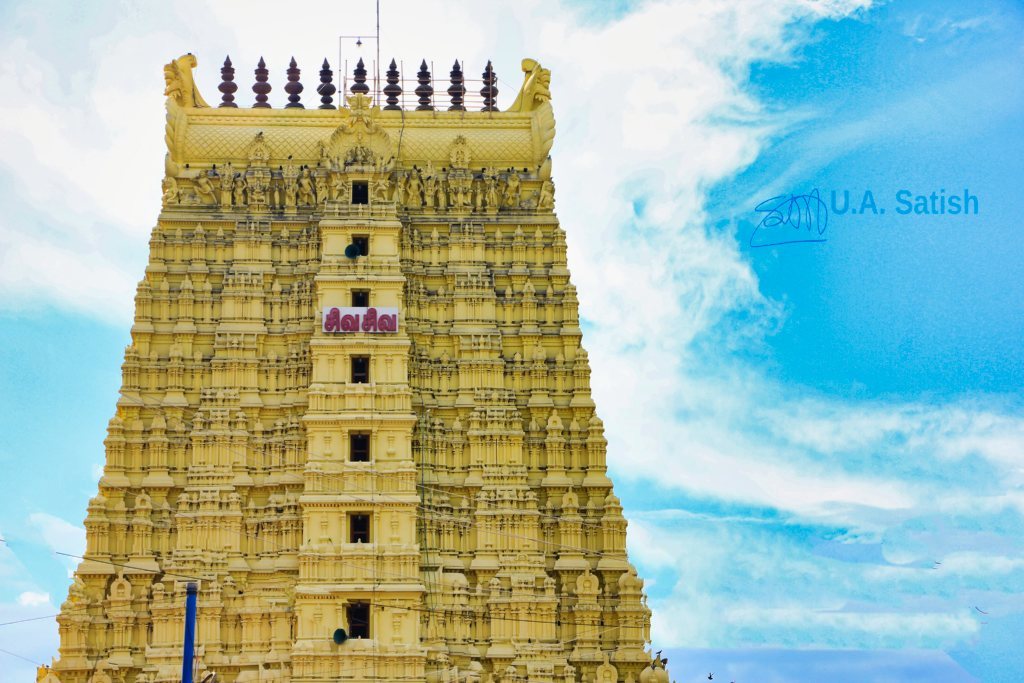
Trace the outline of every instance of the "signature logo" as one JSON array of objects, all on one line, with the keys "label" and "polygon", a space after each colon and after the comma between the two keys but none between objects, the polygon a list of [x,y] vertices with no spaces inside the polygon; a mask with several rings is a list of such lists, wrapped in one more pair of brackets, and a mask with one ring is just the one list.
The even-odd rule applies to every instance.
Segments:
[{"label": "signature logo", "polygon": [[755,207],[755,211],[764,215],[752,233],[748,245],[753,248],[806,242],[810,243],[827,241],[825,234],[828,224],[828,209],[825,202],[820,199],[819,191],[816,189],[806,195],[781,195],[761,202]]}]

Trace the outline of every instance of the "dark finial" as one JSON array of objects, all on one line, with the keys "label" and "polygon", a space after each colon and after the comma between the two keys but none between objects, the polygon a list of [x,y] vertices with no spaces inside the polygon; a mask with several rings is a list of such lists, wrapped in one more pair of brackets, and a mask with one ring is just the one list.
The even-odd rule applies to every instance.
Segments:
[{"label": "dark finial", "polygon": [[480,92],[484,103],[481,111],[497,111],[495,104],[498,91],[496,84],[497,78],[490,60],[489,60],[482,75],[482,79],[484,84]]},{"label": "dark finial", "polygon": [[256,94],[256,101],[252,108],[270,108],[267,95],[272,89],[271,85],[267,82],[269,73],[262,55],[255,70],[256,83],[251,87]]},{"label": "dark finial", "polygon": [[288,82],[285,86],[285,90],[288,94],[288,103],[284,108],[305,108],[300,102],[300,93],[304,90],[300,80],[300,70],[297,66],[296,61],[293,56],[290,61],[289,67],[286,72]]},{"label": "dark finial", "polygon": [[354,81],[349,90],[354,94],[366,94],[369,92],[369,88],[366,82],[367,71],[366,70],[362,58],[360,58],[353,72],[353,79]]},{"label": "dark finial", "polygon": [[222,81],[217,89],[222,93],[222,101],[219,107],[224,107],[237,108],[237,104],[234,103],[234,98],[233,93],[237,91],[237,84],[233,82],[234,76],[234,70],[229,56],[226,56],[223,67],[221,69]]},{"label": "dark finial", "polygon": [[320,84],[317,88],[317,93],[321,95],[321,104],[318,109],[335,109],[332,103],[332,95],[336,92],[336,88],[333,84],[333,73],[329,66],[328,62],[325,57],[320,74]]},{"label": "dark finial", "polygon": [[402,89],[399,84],[400,77],[395,60],[392,59],[388,70],[386,74],[387,85],[383,88],[387,103],[383,110],[398,110],[402,108],[398,104]]},{"label": "dark finial", "polygon": [[417,79],[419,84],[415,90],[419,103],[416,110],[434,110],[431,100],[434,92],[431,83],[431,75],[427,68],[425,60],[422,60],[420,70],[417,75]]},{"label": "dark finial", "polygon": [[465,111],[463,104],[466,90],[464,84],[464,76],[462,70],[458,61],[456,60],[450,73],[450,80],[451,84],[447,91],[451,99],[451,105],[448,111]]}]

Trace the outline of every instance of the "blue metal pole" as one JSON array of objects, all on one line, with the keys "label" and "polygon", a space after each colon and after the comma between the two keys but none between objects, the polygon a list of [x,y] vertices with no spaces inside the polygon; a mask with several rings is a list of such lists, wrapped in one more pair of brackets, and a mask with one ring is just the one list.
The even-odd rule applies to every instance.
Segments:
[{"label": "blue metal pole", "polygon": [[187,585],[187,594],[184,633],[184,644],[182,670],[182,683],[193,683],[193,669],[194,647],[195,630],[197,606],[197,584],[190,581]]}]

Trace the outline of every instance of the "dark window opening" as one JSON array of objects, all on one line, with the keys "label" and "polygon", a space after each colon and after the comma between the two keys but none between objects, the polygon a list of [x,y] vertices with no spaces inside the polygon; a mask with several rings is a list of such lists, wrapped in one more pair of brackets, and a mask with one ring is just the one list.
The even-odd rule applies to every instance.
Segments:
[{"label": "dark window opening", "polygon": [[370,514],[360,514],[351,514],[349,518],[350,543],[370,543]]},{"label": "dark window opening", "polygon": [[367,256],[369,252],[368,244],[369,240],[368,236],[353,236],[351,243],[358,247],[360,256]]},{"label": "dark window opening", "polygon": [[368,181],[353,181],[352,186],[352,204],[369,204],[369,198]]},{"label": "dark window opening", "polygon": [[351,298],[351,307],[369,307],[369,290],[353,290]]},{"label": "dark window opening", "polygon": [[354,356],[351,360],[352,365],[351,374],[351,383],[369,383],[369,356]]},{"label": "dark window opening", "polygon": [[368,434],[350,434],[349,438],[350,444],[350,460],[357,462],[370,462],[370,438]]},{"label": "dark window opening", "polygon": [[370,638],[370,605],[362,602],[349,604],[346,609],[346,613],[348,624],[348,634],[350,638]]}]

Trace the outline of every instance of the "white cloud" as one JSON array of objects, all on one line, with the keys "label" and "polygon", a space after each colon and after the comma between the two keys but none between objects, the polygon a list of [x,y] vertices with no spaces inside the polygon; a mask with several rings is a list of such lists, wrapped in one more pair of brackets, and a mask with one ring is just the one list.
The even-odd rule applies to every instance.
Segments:
[{"label": "white cloud", "polygon": [[55,553],[63,553],[76,557],[61,556],[68,572],[69,577],[73,576],[74,571],[79,562],[79,558],[85,551],[86,545],[85,528],[74,525],[60,518],[47,513],[37,512],[29,515],[29,523],[40,535],[42,541]]},{"label": "white cloud", "polygon": [[50,604],[50,596],[48,593],[44,593],[32,591],[26,591],[19,594],[17,601],[19,605],[32,607]]}]

